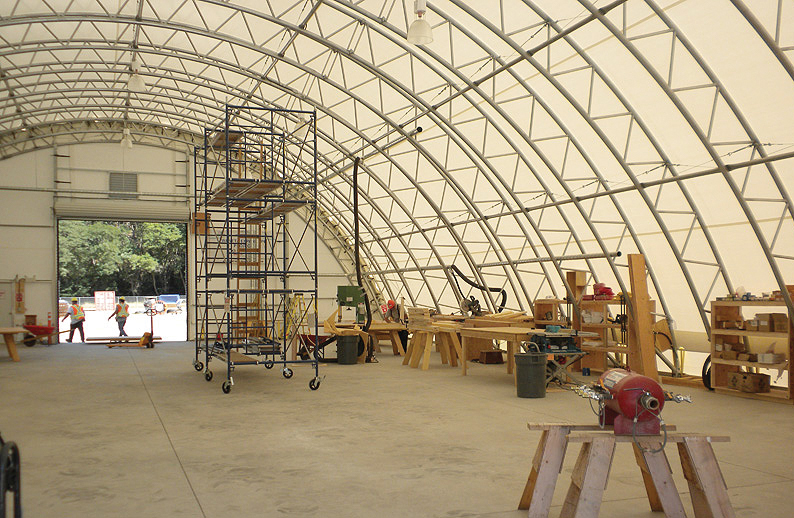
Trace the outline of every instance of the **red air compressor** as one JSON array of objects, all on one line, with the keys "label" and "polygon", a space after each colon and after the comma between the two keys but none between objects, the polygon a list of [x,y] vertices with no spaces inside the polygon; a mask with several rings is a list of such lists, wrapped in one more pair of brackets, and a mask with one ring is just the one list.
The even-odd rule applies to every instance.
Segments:
[{"label": "red air compressor", "polygon": [[665,401],[684,402],[692,402],[690,397],[666,392],[654,379],[619,368],[605,371],[593,387],[581,386],[575,390],[582,396],[599,401],[599,422],[602,426],[613,425],[615,435],[657,435],[661,433],[662,420],[660,415]]}]

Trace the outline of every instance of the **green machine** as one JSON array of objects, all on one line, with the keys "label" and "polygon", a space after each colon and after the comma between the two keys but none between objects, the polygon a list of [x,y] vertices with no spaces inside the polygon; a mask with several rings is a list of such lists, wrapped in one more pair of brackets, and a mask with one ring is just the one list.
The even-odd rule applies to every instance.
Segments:
[{"label": "green machine", "polygon": [[340,308],[339,313],[340,319],[344,321],[360,323],[364,323],[366,318],[365,298],[362,289],[358,286],[337,286],[337,300]]}]

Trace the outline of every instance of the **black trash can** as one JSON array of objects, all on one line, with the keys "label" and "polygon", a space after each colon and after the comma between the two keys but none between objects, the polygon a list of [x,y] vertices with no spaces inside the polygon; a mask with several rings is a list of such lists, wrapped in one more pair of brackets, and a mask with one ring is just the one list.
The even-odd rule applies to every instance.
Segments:
[{"label": "black trash can", "polygon": [[517,396],[524,398],[544,398],[546,393],[546,371],[547,355],[543,353],[529,352],[531,353],[518,353],[514,355],[516,367]]},{"label": "black trash can", "polygon": [[337,336],[337,360],[339,364],[356,364],[358,356],[358,343],[361,338],[357,335],[350,336]]}]

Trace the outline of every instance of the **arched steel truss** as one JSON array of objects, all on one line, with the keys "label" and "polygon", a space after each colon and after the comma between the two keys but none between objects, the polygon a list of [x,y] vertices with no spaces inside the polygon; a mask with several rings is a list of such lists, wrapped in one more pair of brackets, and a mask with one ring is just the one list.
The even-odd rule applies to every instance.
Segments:
[{"label": "arched steel truss", "polygon": [[[530,309],[535,297],[564,294],[566,269],[588,269],[596,279],[628,289],[623,263],[610,256],[616,250],[645,253],[654,291],[664,313],[679,321],[690,313],[708,331],[708,300],[734,288],[737,253],[713,227],[717,221],[699,189],[702,170],[716,187],[728,190],[735,217],[749,224],[763,275],[784,291],[794,275],[794,206],[789,195],[791,160],[775,162],[775,142],[755,128],[713,66],[675,21],[686,16],[687,4],[642,0],[619,2],[520,0],[484,7],[460,0],[428,2],[436,36],[434,44],[416,48],[404,40],[412,2],[320,0],[271,1],[255,8],[223,1],[94,3],[92,7],[70,2],[55,13],[49,3],[18,0],[0,10],[0,158],[68,142],[118,141],[125,127],[142,143],[187,150],[204,127],[218,121],[226,101],[282,108],[316,109],[322,182],[318,192],[323,237],[344,266],[352,262],[350,209],[352,158],[362,155],[363,249],[373,297],[405,295],[411,302],[447,310],[457,306],[445,267],[456,263],[480,282],[507,288],[514,309]],[[774,14],[775,28],[740,0],[731,0],[733,8],[786,74],[794,78],[781,28],[787,19],[781,3]],[[673,143],[631,89],[630,80],[647,81],[686,128]],[[134,95],[125,89],[133,55],[145,63],[141,72],[152,84],[148,92]],[[602,47],[607,46],[640,75],[619,75]],[[681,87],[675,81],[681,68],[701,81]],[[703,162],[682,162],[679,145]],[[720,125],[733,128],[729,141],[718,138]],[[754,195],[753,184],[763,181],[768,186],[763,196]],[[693,102],[688,96],[707,91],[707,101]],[[426,128],[420,135],[412,132],[415,124]]]}]

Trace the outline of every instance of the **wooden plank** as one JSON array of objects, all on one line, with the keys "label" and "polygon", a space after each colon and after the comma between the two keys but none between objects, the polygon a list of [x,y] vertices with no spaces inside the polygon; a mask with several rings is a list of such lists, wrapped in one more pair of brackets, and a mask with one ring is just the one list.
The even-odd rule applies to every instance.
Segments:
[{"label": "wooden plank", "polygon": [[650,301],[648,293],[645,257],[641,254],[628,254],[629,273],[631,285],[631,318],[629,322],[629,340],[628,363],[630,369],[634,372],[659,381],[659,376],[656,364],[656,355],[653,340]]},{"label": "wooden plank", "polygon": [[[709,442],[730,442],[730,437],[696,433],[691,433],[676,432],[667,434],[667,443],[682,443],[688,438],[695,438],[707,440]],[[571,433],[568,438],[569,442],[588,442],[604,435],[604,432],[597,433]],[[651,444],[662,439],[662,435],[656,435],[652,436],[637,436],[636,439],[641,445],[647,443]],[[615,435],[615,440],[619,443],[633,443],[635,438],[630,435]]]},{"label": "wooden plank", "polygon": [[285,202],[273,204],[255,215],[247,219],[246,222],[255,222],[268,220],[272,219],[276,216],[286,214],[295,210],[309,203],[305,201],[287,201]]},{"label": "wooden plank", "polygon": [[224,182],[210,193],[207,202],[207,206],[222,206],[227,203],[227,201],[238,197],[254,186],[257,180],[231,179],[227,182]]},{"label": "wooden plank", "polygon": [[238,197],[240,198],[231,203],[232,206],[239,207],[246,207],[261,200],[261,198],[277,189],[283,185],[284,182],[272,180],[259,180],[241,195]]}]

